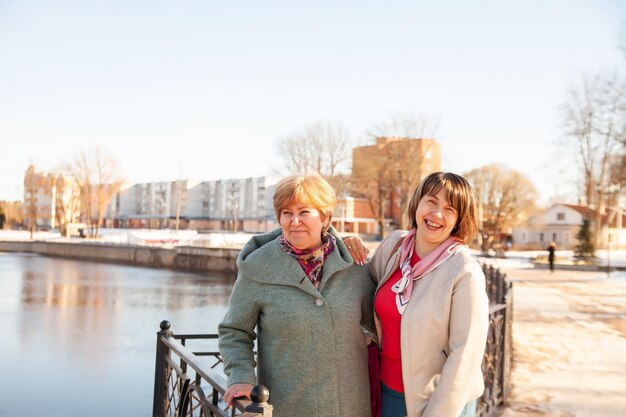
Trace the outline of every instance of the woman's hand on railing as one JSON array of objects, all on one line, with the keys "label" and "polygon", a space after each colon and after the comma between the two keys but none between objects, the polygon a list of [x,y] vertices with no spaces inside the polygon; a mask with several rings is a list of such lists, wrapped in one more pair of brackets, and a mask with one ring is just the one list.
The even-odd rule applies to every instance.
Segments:
[{"label": "woman's hand on railing", "polygon": [[236,398],[245,397],[250,399],[250,393],[254,385],[248,384],[241,384],[233,384],[225,391],[224,395],[224,399],[226,403],[230,406],[232,406],[233,400]]},{"label": "woman's hand on railing", "polygon": [[369,247],[365,246],[363,241],[360,237],[356,236],[348,236],[343,239],[344,244],[347,246],[349,252],[353,259],[356,264],[360,265],[364,265],[366,263],[368,252],[369,254]]}]

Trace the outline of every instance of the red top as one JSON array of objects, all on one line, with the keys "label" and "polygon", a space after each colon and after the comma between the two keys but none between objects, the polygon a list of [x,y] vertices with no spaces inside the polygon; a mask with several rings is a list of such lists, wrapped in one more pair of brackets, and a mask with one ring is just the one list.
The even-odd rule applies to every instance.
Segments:
[{"label": "red top", "polygon": [[[402,376],[401,353],[401,317],[396,305],[396,293],[392,291],[392,286],[402,278],[401,269],[398,267],[377,292],[374,303],[375,310],[379,317],[381,325],[382,337],[382,343],[380,355],[380,376],[381,380],[385,385],[394,390],[400,392],[404,392]],[[414,266],[420,259],[414,252],[409,263]]]}]

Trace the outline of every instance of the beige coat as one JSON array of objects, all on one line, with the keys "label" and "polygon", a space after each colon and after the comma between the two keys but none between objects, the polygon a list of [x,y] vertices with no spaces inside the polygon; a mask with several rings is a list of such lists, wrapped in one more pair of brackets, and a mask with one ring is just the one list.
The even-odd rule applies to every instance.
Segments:
[{"label": "beige coat", "polygon": [[[485,289],[485,278],[480,266],[467,250],[461,250],[435,269],[414,283],[412,296],[401,320],[401,346],[403,378],[408,417],[458,417],[466,403],[480,396],[484,389],[481,367],[485,348],[489,322],[488,315],[488,300]],[[407,231],[396,231],[383,241],[370,262],[370,272],[380,287],[398,267],[400,259],[399,250],[392,253],[398,241],[406,235]],[[376,316],[377,333],[380,341],[380,324]]]}]

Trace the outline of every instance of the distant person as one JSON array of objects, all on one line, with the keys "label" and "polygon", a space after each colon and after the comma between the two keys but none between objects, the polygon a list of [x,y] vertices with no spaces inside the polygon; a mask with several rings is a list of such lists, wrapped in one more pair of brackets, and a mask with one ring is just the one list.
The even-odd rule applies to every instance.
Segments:
[{"label": "distant person", "polygon": [[[378,247],[369,263],[370,272],[379,285],[374,299],[375,317],[380,353],[380,376],[382,392],[382,417],[473,417],[476,411],[477,399],[483,394],[484,386],[481,365],[483,360],[489,324],[489,308],[483,271],[466,246],[473,238],[478,226],[478,220],[474,192],[469,183],[462,177],[452,173],[436,172],[426,177],[413,192],[408,208],[410,231],[394,231]],[[354,237],[345,240],[354,258],[360,263],[362,251],[351,251],[361,240]]]},{"label": "distant person", "polygon": [[[368,373],[368,349],[362,326],[373,332],[372,302],[375,286],[366,266],[356,265],[342,240],[331,226],[331,217],[336,205],[336,197],[333,189],[320,175],[291,176],[278,183],[272,200],[280,229],[254,237],[245,245],[237,259],[238,273],[225,317],[218,327],[220,351],[223,357],[228,387],[223,397],[229,405],[237,397],[248,397],[254,384],[264,384],[269,390],[274,417],[318,416],[323,417],[370,417],[370,387]],[[257,338],[258,358],[253,354],[254,342]]]},{"label": "distant person", "polygon": [[555,256],[556,244],[553,240],[547,248],[548,252],[548,257],[549,267],[552,274],[554,271]]}]

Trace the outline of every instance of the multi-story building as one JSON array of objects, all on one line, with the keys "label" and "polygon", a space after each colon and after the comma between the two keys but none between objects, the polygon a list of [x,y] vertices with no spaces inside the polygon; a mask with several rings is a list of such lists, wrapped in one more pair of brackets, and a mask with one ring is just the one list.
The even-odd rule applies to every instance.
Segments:
[{"label": "multi-story building", "polygon": [[168,228],[178,219],[184,217],[187,210],[187,188],[194,185],[187,180],[143,183],[135,184],[115,194],[106,215],[114,220],[113,224],[120,227],[149,228]]},{"label": "multi-story building", "polygon": [[52,195],[54,195],[56,220],[58,221],[57,227],[68,236],[76,232],[74,229],[81,227],[79,223],[81,212],[81,197],[80,186],[74,177],[66,175],[58,174],[53,176],[52,187]]},{"label": "multi-story building", "polygon": [[332,225],[340,232],[355,234],[375,235],[377,232],[377,223],[370,202],[367,198],[344,197],[338,199],[336,207],[333,214]]},{"label": "multi-story building", "polygon": [[55,177],[51,174],[38,172],[34,165],[30,165],[25,173],[24,182],[24,202],[23,206],[25,223],[29,228],[33,227],[34,222],[34,229],[48,229],[56,227],[55,201],[56,197]]},{"label": "multi-story building", "polygon": [[277,226],[272,202],[275,186],[279,179],[278,177],[255,177],[256,178],[218,180],[201,182],[188,190],[189,208],[187,215],[191,227],[201,229],[224,230],[241,230],[255,232],[270,230]]},{"label": "multi-story building", "polygon": [[[59,173],[51,173],[37,172],[35,165],[30,165],[27,170],[24,179],[24,201],[22,205],[24,222],[30,228],[35,218],[36,229],[57,229],[67,235],[78,233],[78,229],[86,226],[80,222],[81,216],[86,222],[88,219],[87,206],[94,205],[95,195],[88,204],[85,197],[81,192],[81,187],[75,177]],[[96,208],[92,207],[91,219],[96,218]]]},{"label": "multi-story building", "polygon": [[441,152],[440,145],[435,139],[419,139],[396,137],[378,137],[374,145],[355,147],[353,151],[352,174],[355,185],[361,196],[371,201],[375,218],[382,207],[387,224],[394,228],[407,227],[403,222],[404,210],[412,191],[423,178],[433,172],[441,170]]},{"label": "multi-story building", "polygon": [[187,180],[136,184],[119,192],[113,201],[111,209],[116,225],[122,227],[145,228],[174,228],[177,217],[180,229],[189,228],[203,230],[242,230],[255,232],[269,230],[276,227],[275,216],[272,203],[274,188],[279,178],[269,177],[258,177],[256,178],[217,180],[191,183]]}]

